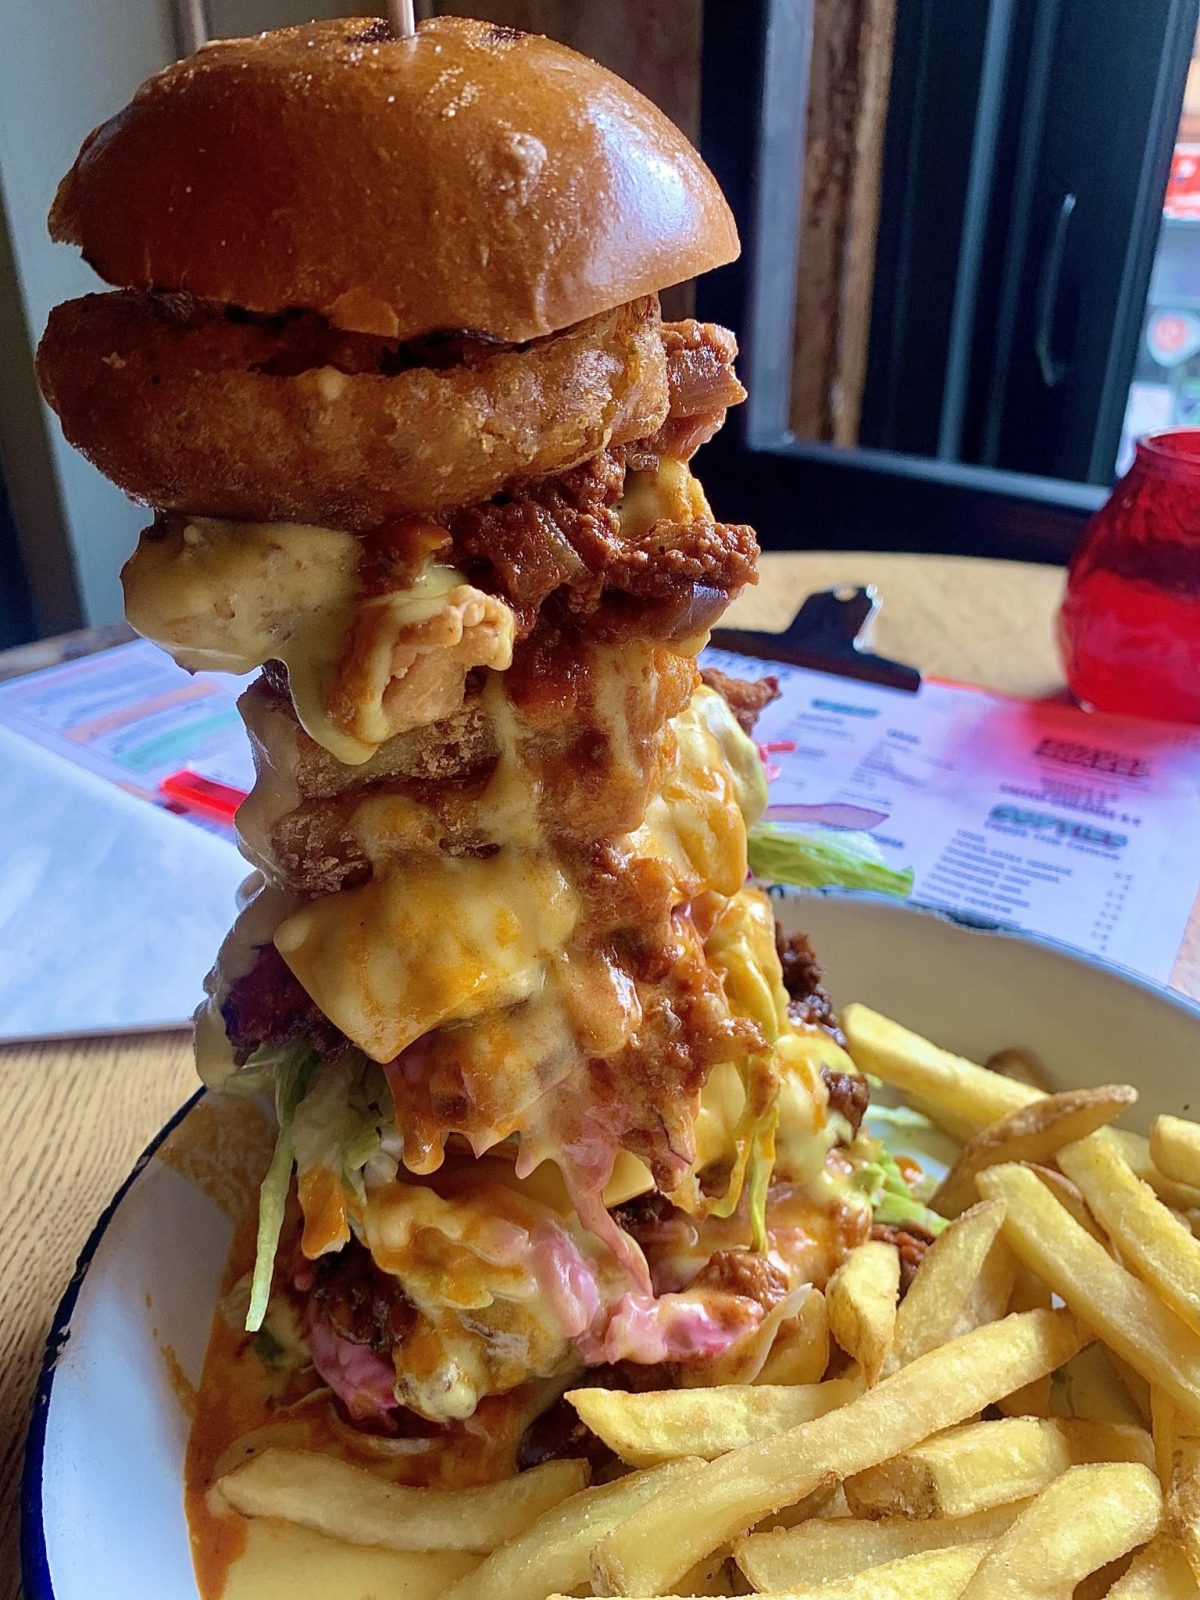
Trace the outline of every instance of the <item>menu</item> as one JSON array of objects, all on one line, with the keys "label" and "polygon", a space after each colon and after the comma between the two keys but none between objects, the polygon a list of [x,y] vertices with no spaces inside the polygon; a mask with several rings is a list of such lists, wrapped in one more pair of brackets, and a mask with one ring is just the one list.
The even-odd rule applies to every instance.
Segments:
[{"label": "menu", "polygon": [[140,639],[0,684],[0,724],[140,796],[161,802],[161,782],[182,769],[219,773],[222,781],[246,789],[255,779],[249,746],[235,702],[249,679],[204,672],[189,675],[154,645]]},{"label": "menu", "polygon": [[[765,749],[770,779],[768,819],[788,826],[798,808],[821,806],[832,821],[870,829],[890,865],[914,871],[913,900],[1060,939],[1158,980],[1169,978],[1200,884],[1200,729],[1085,713],[1064,704],[1024,701],[934,680],[913,694],[710,649],[701,660],[740,677],[776,674],[783,696],[763,712],[754,734]],[[141,640],[0,685],[0,726],[144,799],[167,805],[161,785],[183,771],[237,792],[254,781],[248,743],[235,707],[242,683],[216,674],[187,674],[149,643]],[[187,821],[223,838],[235,864],[230,827],[187,809]],[[19,814],[7,824],[20,833]]]},{"label": "menu", "polygon": [[1028,702],[934,680],[912,694],[710,649],[701,661],[743,678],[773,673],[783,696],[764,711],[754,732],[770,760],[770,819],[787,823],[791,806],[835,805],[841,819],[870,829],[890,865],[914,871],[913,901],[993,920],[1064,941],[1161,981],[1169,978],[1200,884],[1200,730],[1085,712],[1053,702]]}]

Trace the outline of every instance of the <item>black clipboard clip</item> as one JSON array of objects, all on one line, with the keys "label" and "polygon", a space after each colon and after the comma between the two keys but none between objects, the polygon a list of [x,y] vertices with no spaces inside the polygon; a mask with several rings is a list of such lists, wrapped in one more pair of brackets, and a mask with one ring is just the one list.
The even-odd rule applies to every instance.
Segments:
[{"label": "black clipboard clip", "polygon": [[731,628],[713,629],[711,645],[734,652],[873,683],[911,693],[917,693],[923,681],[919,669],[882,657],[863,648],[859,640],[882,603],[875,586],[844,585],[809,595],[789,626],[779,633]]}]

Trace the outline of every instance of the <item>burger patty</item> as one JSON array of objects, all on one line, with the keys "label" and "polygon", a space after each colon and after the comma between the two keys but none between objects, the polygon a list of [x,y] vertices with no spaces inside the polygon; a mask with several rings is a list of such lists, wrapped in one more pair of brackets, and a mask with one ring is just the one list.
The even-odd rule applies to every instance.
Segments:
[{"label": "burger patty", "polygon": [[366,1248],[354,1237],[336,1253],[320,1256],[312,1266],[311,1311],[323,1318],[340,1338],[387,1357],[411,1330],[418,1314],[397,1277],[379,1270]]},{"label": "burger patty", "polygon": [[845,1046],[845,1037],[839,1028],[836,1010],[823,984],[823,972],[808,936],[801,932],[787,933],[776,923],[776,945],[781,964],[783,984],[789,996],[789,1015],[800,1024],[823,1028],[841,1045]]},{"label": "burger patty", "polygon": [[296,979],[273,944],[264,944],[257,948],[252,966],[232,981],[221,1008],[227,1034],[237,1062],[244,1063],[259,1047],[284,1048],[305,1040],[326,1059],[351,1048],[349,1040],[322,1013]]},{"label": "burger patty", "polygon": [[561,613],[606,642],[622,643],[630,639],[685,640],[710,627],[746,584],[754,583],[758,544],[750,527],[718,523],[705,517],[683,520],[662,519],[631,537],[623,532],[619,513],[630,452],[612,447],[568,472],[534,482],[445,517],[450,538],[444,557],[465,572],[471,581],[505,599],[516,612],[518,637],[529,635],[546,600],[561,591]]}]

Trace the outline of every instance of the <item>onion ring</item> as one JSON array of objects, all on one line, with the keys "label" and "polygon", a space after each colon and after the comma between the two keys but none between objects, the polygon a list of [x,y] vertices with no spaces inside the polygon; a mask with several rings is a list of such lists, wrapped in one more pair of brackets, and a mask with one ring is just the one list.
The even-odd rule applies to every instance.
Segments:
[{"label": "onion ring", "polygon": [[[344,335],[313,341],[310,320],[295,338],[288,319],[238,321],[172,298],[122,291],[68,301],[53,310],[37,357],[41,384],[70,441],[133,499],[169,510],[242,520],[301,522],[363,532],[399,516],[438,511],[491,497],[510,482],[568,469],[614,444],[653,434],[668,413],[666,365],[656,296],[644,297],[525,346],[488,346],[469,339],[450,365],[403,365],[412,353],[366,335],[366,348]],[[324,361],[296,371],[297,361]]]}]

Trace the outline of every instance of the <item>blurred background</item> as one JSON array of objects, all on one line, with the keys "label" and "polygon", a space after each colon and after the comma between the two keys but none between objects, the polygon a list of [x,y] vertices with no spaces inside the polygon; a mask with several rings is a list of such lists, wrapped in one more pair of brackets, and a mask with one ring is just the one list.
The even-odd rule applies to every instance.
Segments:
[{"label": "blurred background", "polygon": [[[707,316],[736,328],[752,396],[699,463],[719,514],[756,524],[765,547],[938,551],[1064,562],[1143,430],[1200,421],[1200,0],[501,0],[454,3],[418,8],[419,14],[453,10],[549,34],[597,58],[642,88],[697,142],[731,197],[746,249],[738,264],[671,293],[667,314]],[[99,286],[72,250],[50,245],[44,221],[56,184],[88,131],[122,105],[143,78],[204,39],[252,32],[346,9],[302,0],[9,0],[0,15],[0,647],[120,616],[119,568],[146,519],[66,445],[36,392],[31,356],[51,305]]]}]

